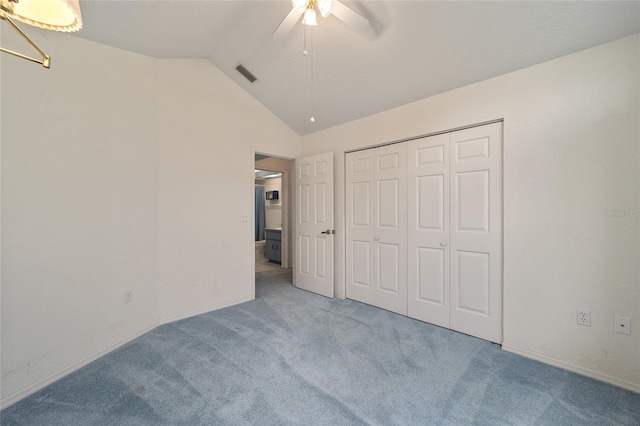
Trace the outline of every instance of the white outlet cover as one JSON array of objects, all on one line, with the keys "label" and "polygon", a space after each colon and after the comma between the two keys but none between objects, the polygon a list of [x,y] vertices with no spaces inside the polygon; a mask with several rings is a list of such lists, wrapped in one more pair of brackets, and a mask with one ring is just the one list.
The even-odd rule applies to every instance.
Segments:
[{"label": "white outlet cover", "polygon": [[614,318],[614,331],[621,334],[630,335],[631,333],[631,322],[630,318],[618,316],[616,315]]},{"label": "white outlet cover", "polygon": [[587,326],[591,326],[591,314],[590,310],[576,309],[576,320],[577,324]]}]

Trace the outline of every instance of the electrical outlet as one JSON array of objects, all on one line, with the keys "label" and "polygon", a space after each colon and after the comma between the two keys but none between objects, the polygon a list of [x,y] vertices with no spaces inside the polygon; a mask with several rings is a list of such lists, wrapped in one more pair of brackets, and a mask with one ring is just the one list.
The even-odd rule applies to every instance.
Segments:
[{"label": "electrical outlet", "polygon": [[591,326],[591,311],[587,310],[576,309],[576,318],[577,324],[587,326]]},{"label": "electrical outlet", "polygon": [[125,292],[124,299],[124,303],[127,304],[132,302],[133,300],[133,291],[131,290],[129,290]]},{"label": "electrical outlet", "polygon": [[631,322],[630,318],[626,317],[622,317],[617,315],[614,318],[614,331],[621,334],[630,335],[631,333]]},{"label": "electrical outlet", "polygon": [[241,213],[240,217],[240,221],[243,222],[248,222],[249,220],[249,215],[246,213]]}]

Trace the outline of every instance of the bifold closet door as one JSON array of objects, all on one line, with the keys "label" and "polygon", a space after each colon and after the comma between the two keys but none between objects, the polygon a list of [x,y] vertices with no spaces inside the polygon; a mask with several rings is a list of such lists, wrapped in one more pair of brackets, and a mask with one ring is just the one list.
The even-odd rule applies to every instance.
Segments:
[{"label": "bifold closet door", "polygon": [[408,143],[408,203],[408,316],[498,343],[502,341],[502,122],[415,140]]},{"label": "bifold closet door", "polygon": [[346,154],[347,213],[346,288],[348,298],[377,306],[407,316],[407,227],[406,144],[395,144],[387,146]]},{"label": "bifold closet door", "polygon": [[447,133],[408,142],[408,316],[437,325],[450,328],[449,247],[449,143],[450,135]]},{"label": "bifold closet door", "polygon": [[347,297],[497,343],[502,341],[502,123],[496,123],[387,146],[346,154],[347,209],[346,214],[346,283]]},{"label": "bifold closet door", "polygon": [[502,122],[450,133],[451,219],[450,244],[451,296],[450,327],[455,330],[498,343],[502,342],[503,295],[502,286]]}]

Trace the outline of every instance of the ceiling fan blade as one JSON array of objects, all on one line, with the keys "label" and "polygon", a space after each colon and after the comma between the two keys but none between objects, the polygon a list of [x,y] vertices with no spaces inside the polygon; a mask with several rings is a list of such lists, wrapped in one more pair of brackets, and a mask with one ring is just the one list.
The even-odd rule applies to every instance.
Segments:
[{"label": "ceiling fan blade", "polygon": [[287,35],[292,29],[301,17],[303,13],[298,11],[294,8],[293,8],[276,29],[272,35],[278,37],[283,37]]},{"label": "ceiling fan blade", "polygon": [[369,21],[365,18],[342,3],[337,0],[333,0],[331,12],[332,14],[353,28],[358,31],[366,31],[369,27]]}]

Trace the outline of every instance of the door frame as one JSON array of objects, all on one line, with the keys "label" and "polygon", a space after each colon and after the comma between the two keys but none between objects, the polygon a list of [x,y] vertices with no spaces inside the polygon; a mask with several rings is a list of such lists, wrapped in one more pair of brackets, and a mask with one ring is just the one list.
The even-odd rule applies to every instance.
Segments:
[{"label": "door frame", "polygon": [[[250,188],[254,188],[255,184],[255,172],[256,166],[255,155],[259,154],[289,162],[290,166],[289,170],[279,167],[269,167],[270,171],[282,173],[282,187],[283,211],[282,239],[281,244],[282,261],[281,268],[294,268],[293,261],[289,262],[290,255],[293,251],[294,244],[293,239],[295,223],[294,213],[293,209],[294,205],[294,164],[295,158],[288,157],[257,150],[253,146],[250,150],[251,157],[250,182]],[[251,193],[251,197],[249,217],[251,234],[250,240],[253,244],[250,257],[251,287],[251,298],[255,300],[255,243],[254,239],[255,229],[255,196]]]}]

